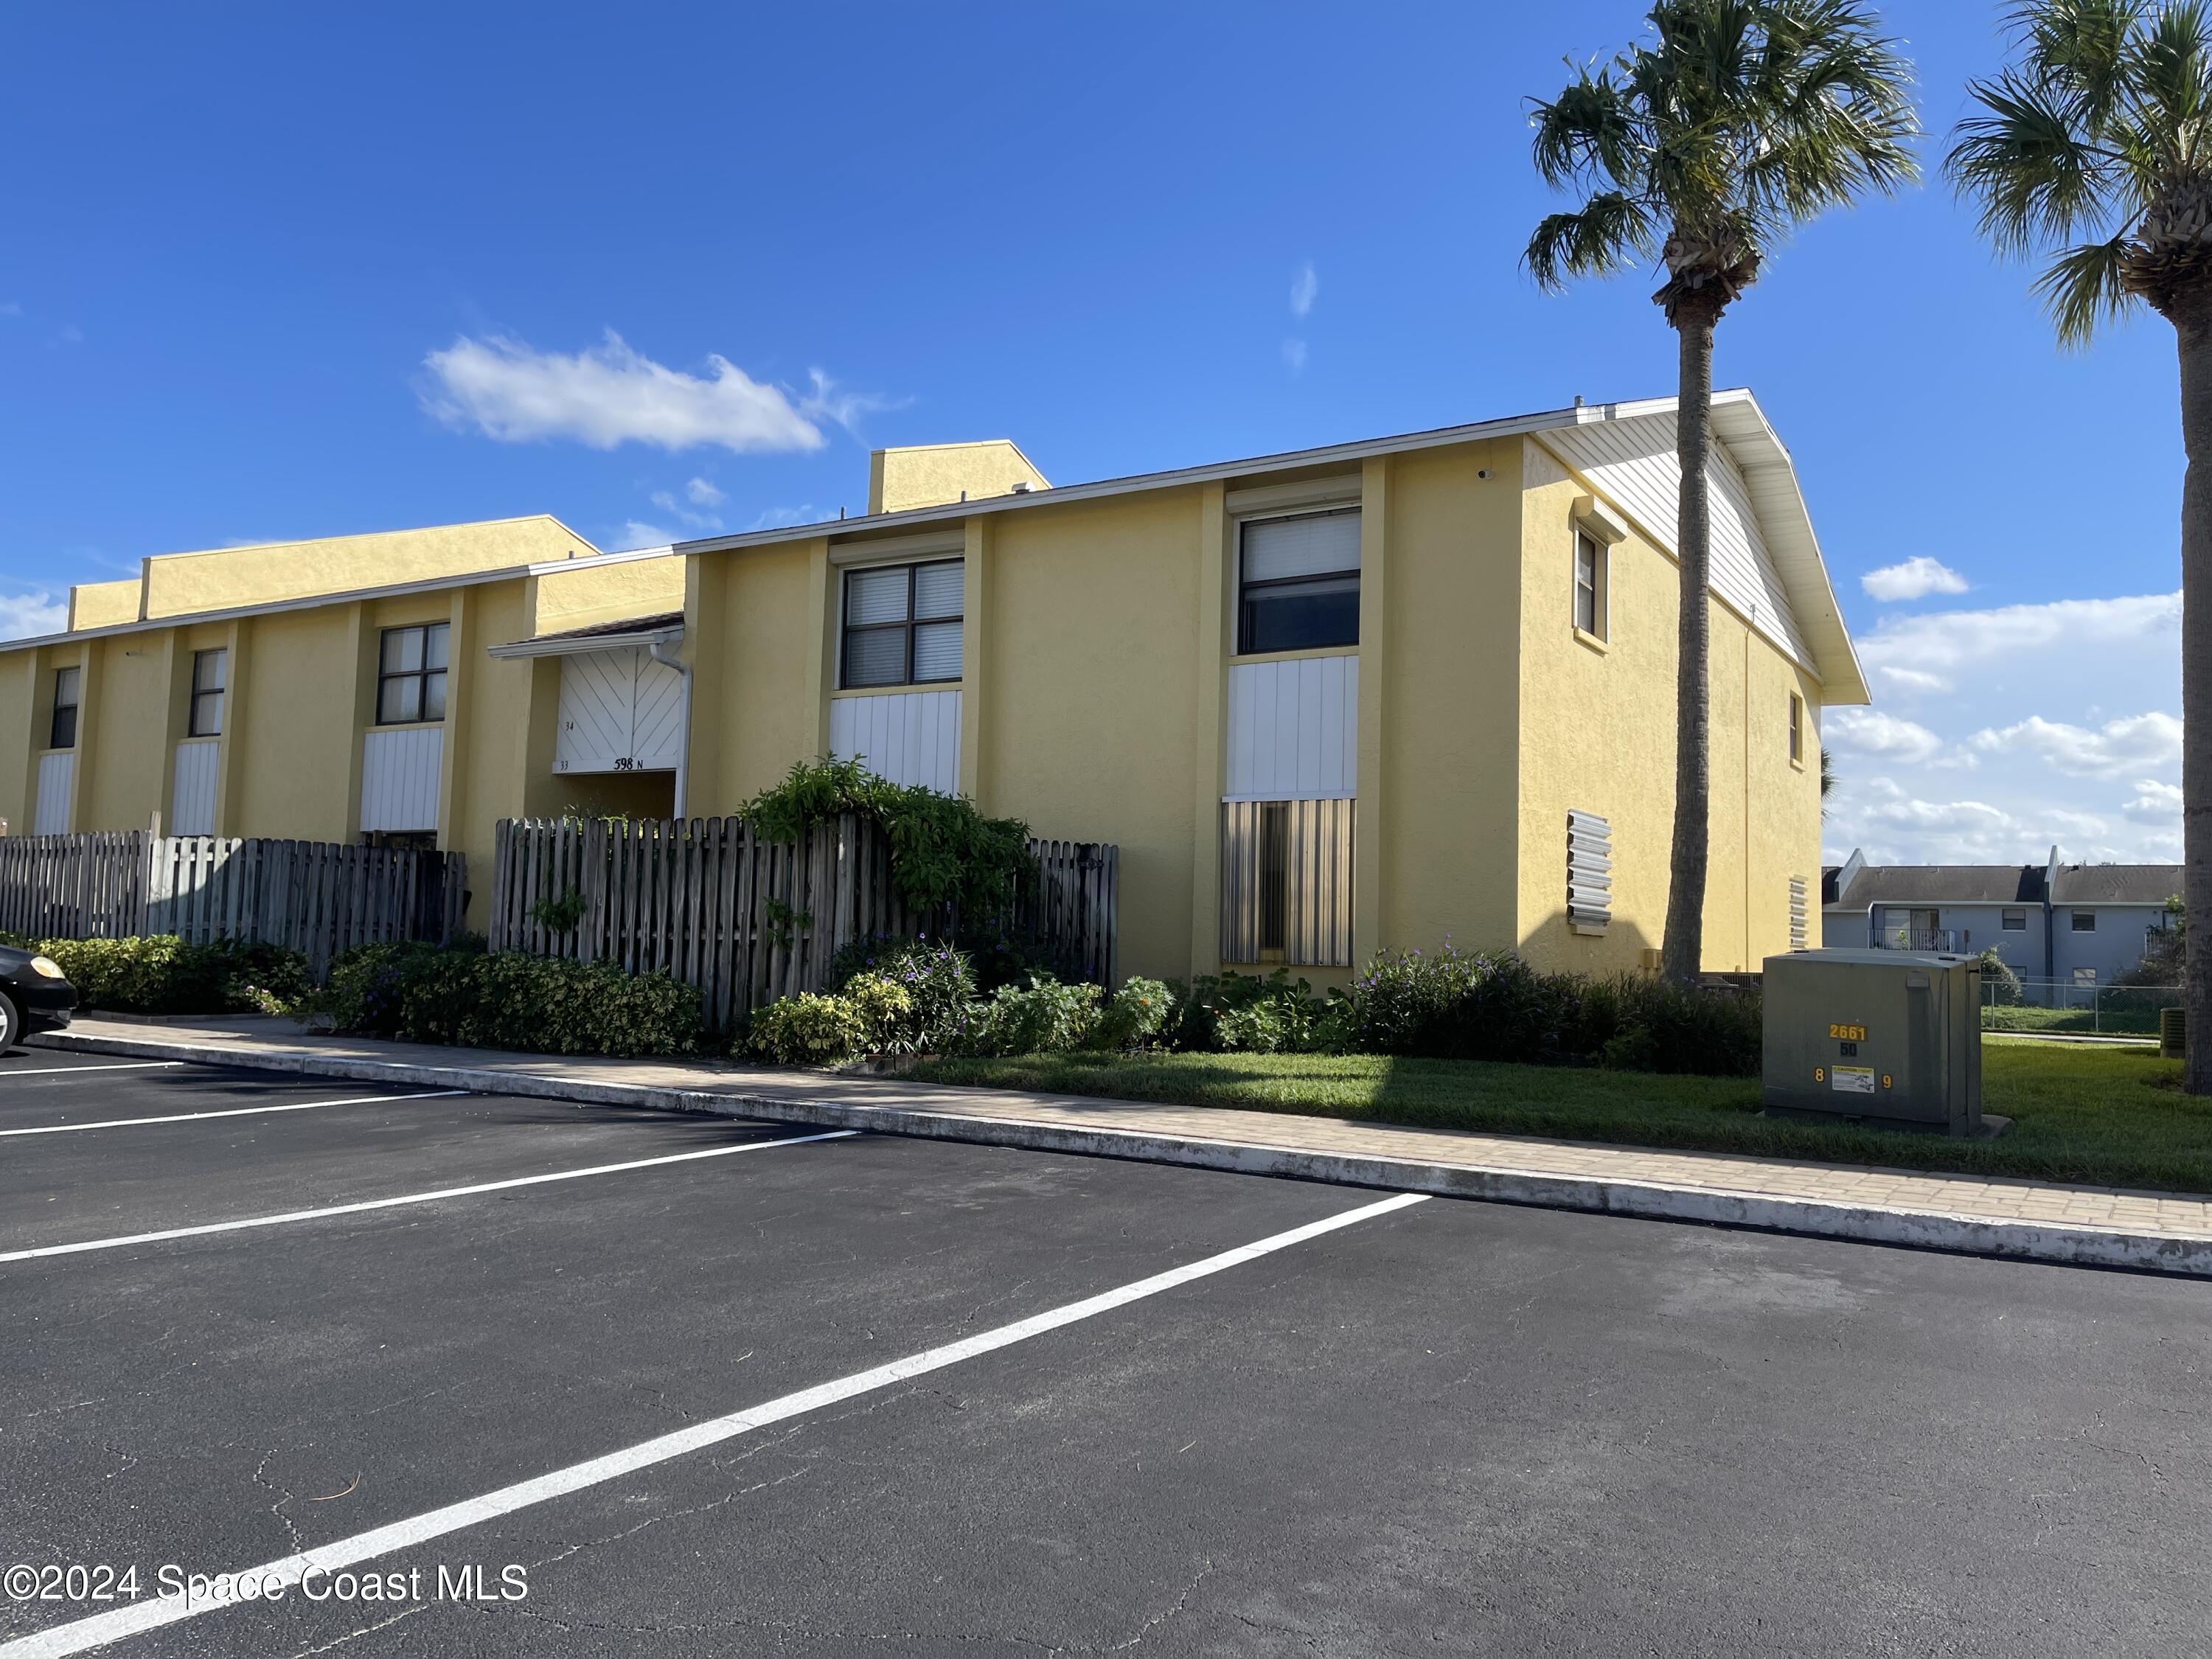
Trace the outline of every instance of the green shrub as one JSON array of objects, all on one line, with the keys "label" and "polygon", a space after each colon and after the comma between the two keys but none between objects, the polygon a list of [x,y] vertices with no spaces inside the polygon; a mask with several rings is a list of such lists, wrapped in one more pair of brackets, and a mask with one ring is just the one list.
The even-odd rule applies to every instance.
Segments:
[{"label": "green shrub", "polygon": [[1628,1069],[1713,1075],[1753,1075],[1759,1070],[1761,1004],[1758,992],[1680,984],[1640,975],[1604,980],[1537,972],[1512,952],[1462,954],[1448,945],[1437,954],[1381,952],[1350,992],[1345,1026],[1352,1045],[1366,1051],[1406,1056],[1552,1064],[1601,1063]]},{"label": "green shrub", "polygon": [[77,991],[81,1007],[132,1013],[199,1015],[289,1008],[310,988],[306,958],[297,952],[257,942],[225,939],[204,945],[188,945],[173,934],[118,939],[48,939],[35,947],[58,963]]},{"label": "green shrub", "polygon": [[801,993],[754,1011],[745,1040],[751,1052],[780,1064],[830,1066],[848,1060],[860,1051],[869,1035],[860,1012],[842,996]]},{"label": "green shrub", "polygon": [[952,1051],[981,1055],[1060,1052],[1084,1048],[1099,1016],[1100,987],[1088,982],[1066,984],[1040,976],[1024,987],[1005,986],[975,1005],[966,1030],[956,1033],[948,1046]]},{"label": "green shrub", "polygon": [[699,1047],[704,1024],[698,991],[661,974],[630,975],[614,963],[547,960],[517,952],[487,952],[466,942],[448,949],[413,943],[360,946],[334,961],[328,985],[311,1000],[342,1030],[408,1041],[561,1054],[630,1056],[690,1053]]},{"label": "green shrub", "polygon": [[1158,981],[1132,976],[1105,1002],[1090,1034],[1090,1045],[1103,1048],[1121,1049],[1149,1045],[1158,1041],[1176,1012],[1176,1000],[1167,985]]},{"label": "green shrub", "polygon": [[33,949],[32,941],[21,936],[3,929],[0,929],[0,946],[27,951]]},{"label": "green shrub", "polygon": [[904,986],[882,974],[862,974],[849,982],[841,998],[858,1020],[864,1033],[863,1048],[872,1054],[893,1054],[914,1051],[918,1047],[913,998]]}]

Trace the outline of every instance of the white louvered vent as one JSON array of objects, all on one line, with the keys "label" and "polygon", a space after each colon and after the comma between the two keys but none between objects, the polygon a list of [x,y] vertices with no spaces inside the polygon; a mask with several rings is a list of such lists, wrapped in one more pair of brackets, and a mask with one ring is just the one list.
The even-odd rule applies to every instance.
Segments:
[{"label": "white louvered vent", "polygon": [[1789,883],[1790,924],[1790,947],[1792,951],[1804,951],[1808,947],[1808,890],[1807,878],[1793,875]]},{"label": "white louvered vent", "polygon": [[1567,817],[1567,901],[1569,926],[1578,933],[1602,933],[1609,924],[1611,907],[1612,834],[1608,820],[1591,813],[1571,811]]}]

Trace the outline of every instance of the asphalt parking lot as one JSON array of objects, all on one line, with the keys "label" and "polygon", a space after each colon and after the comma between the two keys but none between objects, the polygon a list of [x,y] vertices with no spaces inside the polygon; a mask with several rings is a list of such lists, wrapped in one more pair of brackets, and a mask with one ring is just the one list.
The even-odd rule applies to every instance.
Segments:
[{"label": "asphalt parking lot", "polygon": [[[93,1571],[0,1606],[0,1659],[37,1653],[376,1654],[2182,1653],[2212,1648],[2212,1287],[2180,1281],[1366,1192],[1160,1166],[510,1099],[437,1095],[26,1050],[0,1063],[0,1565]],[[325,1566],[276,1601],[163,1602],[161,1575],[276,1569],[303,1552]],[[101,1566],[139,1589],[92,1601]]]}]

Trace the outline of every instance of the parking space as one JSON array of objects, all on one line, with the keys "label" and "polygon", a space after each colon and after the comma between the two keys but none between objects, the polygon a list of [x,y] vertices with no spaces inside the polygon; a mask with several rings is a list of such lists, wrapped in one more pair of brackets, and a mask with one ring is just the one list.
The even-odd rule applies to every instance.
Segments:
[{"label": "parking space", "polygon": [[[514,1100],[420,1096],[188,1069],[68,1075],[57,1108],[35,1054],[0,1061],[0,1130],[102,1121],[119,1127],[0,1139],[0,1253],[397,1199],[405,1203],[0,1263],[9,1342],[0,1346],[0,1561],[139,1566],[135,1602],[0,1602],[0,1652],[291,1653],[796,1653],[1594,1651],[2185,1650],[2200,1638],[2212,1565],[2170,1542],[2206,1531],[2212,1334],[2200,1285],[1476,1205],[1133,1164]],[[421,1593],[220,1607],[133,1635],[82,1621],[149,1607],[161,1565],[215,1574],[306,1551],[414,1580]],[[485,1567],[484,1600],[441,1595],[438,1568]],[[499,1599],[508,1565],[529,1594]]]}]

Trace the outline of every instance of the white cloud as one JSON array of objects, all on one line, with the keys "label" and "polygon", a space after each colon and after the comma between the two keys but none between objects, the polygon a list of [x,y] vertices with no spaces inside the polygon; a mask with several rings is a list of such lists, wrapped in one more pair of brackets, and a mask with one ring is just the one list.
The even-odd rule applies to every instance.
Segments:
[{"label": "white cloud", "polygon": [[2166,804],[2179,779],[2179,725],[2167,711],[2179,708],[2179,595],[2154,594],[2012,605],[1980,610],[1893,612],[1861,638],[1861,651],[1880,708],[1825,710],[1822,737],[1834,750],[1838,777],[1823,839],[1833,857],[1861,846],[1876,861],[2039,862],[2054,842],[2073,860],[2170,861],[2179,843]]},{"label": "white cloud", "polygon": [[1944,740],[1922,725],[1875,709],[1844,706],[1827,712],[1824,731],[1838,746],[1858,753],[1893,758],[1908,764],[1928,763],[1942,750]]},{"label": "white cloud", "polygon": [[1303,319],[1310,313],[1317,296],[1318,288],[1317,274],[1313,262],[1310,259],[1304,262],[1295,274],[1288,298],[1291,315]]},{"label": "white cloud", "polygon": [[476,429],[500,441],[520,442],[568,438],[604,451],[633,441],[674,452],[714,444],[739,453],[811,452],[825,442],[813,420],[778,386],[754,380],[723,356],[709,355],[710,379],[678,372],[640,355],[611,329],[599,346],[573,355],[538,351],[509,337],[459,337],[451,347],[428,354],[424,362],[432,381],[420,393],[429,412],[455,429]]},{"label": "white cloud", "polygon": [[750,532],[787,526],[812,521],[815,510],[811,503],[793,507],[772,507],[761,512],[747,528]]},{"label": "white cloud", "polygon": [[1950,682],[1939,675],[1891,665],[1882,665],[1875,669],[1877,678],[1895,690],[1909,693],[1941,692],[1950,689]]},{"label": "white cloud", "polygon": [[695,511],[681,503],[671,490],[663,489],[653,492],[648,499],[664,512],[673,515],[689,528],[702,531],[720,531],[723,526],[723,520],[718,514]]},{"label": "white cloud", "polygon": [[2077,776],[2112,777],[2151,767],[2179,765],[2181,755],[2183,724],[2171,714],[2156,711],[2113,720],[2093,729],[2034,716],[2004,728],[1978,731],[1969,741],[1982,752],[2022,751],[2034,755],[2053,769]]},{"label": "white cloud", "polygon": [[2134,784],[2138,795],[2124,805],[2121,810],[2130,817],[2140,823],[2179,824],[2182,814],[2183,795],[2180,787],[2153,780],[2142,780]]},{"label": "white cloud", "polygon": [[1861,577],[1861,586],[1870,596],[1882,603],[1897,603],[1921,599],[1931,593],[1958,594],[1969,591],[1965,577],[1930,556],[1918,556],[1899,563],[1867,573]]},{"label": "white cloud", "polygon": [[705,478],[695,476],[689,480],[685,487],[688,498],[694,505],[708,507],[718,507],[726,502],[727,495],[724,491]]},{"label": "white cloud", "polygon": [[625,551],[645,548],[666,546],[681,538],[667,530],[647,522],[633,520],[628,521],[609,539],[605,551]]},{"label": "white cloud", "polygon": [[837,383],[819,368],[809,370],[812,390],[799,400],[798,410],[806,418],[829,420],[857,437],[859,421],[866,415],[902,408],[913,400],[893,398],[881,394],[848,392],[838,389]]},{"label": "white cloud", "polygon": [[2021,665],[2039,673],[2063,656],[2077,657],[2102,647],[2131,652],[2178,635],[2182,597],[2178,593],[2021,605],[1990,610],[1915,614],[1886,617],[1861,642],[1861,654],[1869,666],[1886,676],[1895,671],[1952,686],[1966,671]]},{"label": "white cloud", "polygon": [[1306,363],[1308,352],[1307,344],[1303,339],[1291,338],[1283,341],[1282,354],[1285,363],[1293,374],[1302,372]]},{"label": "white cloud", "polygon": [[61,632],[66,629],[68,613],[65,596],[57,596],[44,589],[17,595],[0,595],[0,639],[17,639]]}]

